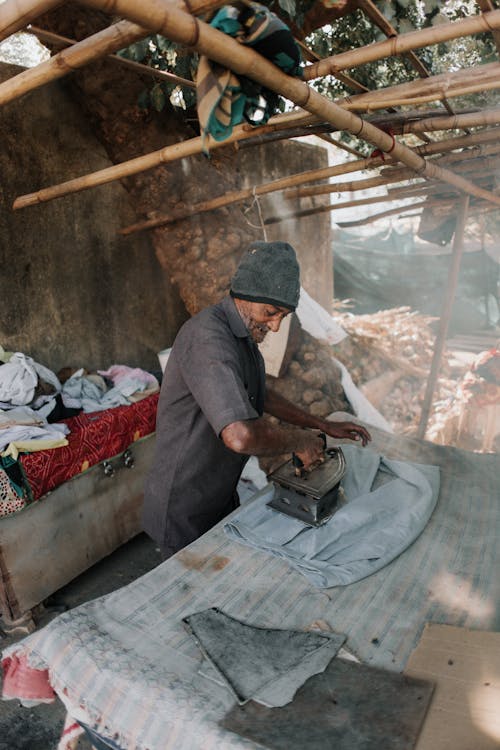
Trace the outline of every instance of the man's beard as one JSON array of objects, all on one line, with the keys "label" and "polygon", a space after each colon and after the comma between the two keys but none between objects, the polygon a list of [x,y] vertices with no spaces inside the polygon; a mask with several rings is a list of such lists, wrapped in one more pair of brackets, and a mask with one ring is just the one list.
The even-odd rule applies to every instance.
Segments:
[{"label": "man's beard", "polygon": [[255,322],[253,318],[249,315],[247,315],[242,310],[241,314],[243,321],[249,332],[254,342],[254,343],[258,344],[262,342],[266,336],[269,330],[265,324],[259,324]]}]

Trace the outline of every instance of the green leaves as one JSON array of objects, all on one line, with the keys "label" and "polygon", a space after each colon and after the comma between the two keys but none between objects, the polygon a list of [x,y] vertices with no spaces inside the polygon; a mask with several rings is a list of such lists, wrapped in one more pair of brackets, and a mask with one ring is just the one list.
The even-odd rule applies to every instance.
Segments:
[{"label": "green leaves", "polygon": [[149,55],[150,36],[134,43],[128,47],[117,52],[117,55],[136,62],[143,62]]}]

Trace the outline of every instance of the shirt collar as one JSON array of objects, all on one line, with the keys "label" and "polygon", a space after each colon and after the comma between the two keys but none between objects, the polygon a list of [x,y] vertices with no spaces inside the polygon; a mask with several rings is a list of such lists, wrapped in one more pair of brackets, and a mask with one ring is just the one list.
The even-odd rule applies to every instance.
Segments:
[{"label": "shirt collar", "polygon": [[239,338],[246,338],[250,336],[250,334],[238,310],[232,297],[228,296],[222,300],[221,305],[227,317],[229,325],[233,334]]}]

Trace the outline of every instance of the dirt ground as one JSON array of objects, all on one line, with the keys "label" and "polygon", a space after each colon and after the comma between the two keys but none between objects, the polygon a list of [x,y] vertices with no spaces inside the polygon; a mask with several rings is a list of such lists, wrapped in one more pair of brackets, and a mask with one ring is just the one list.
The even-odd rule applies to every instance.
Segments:
[{"label": "dirt ground", "polygon": [[[141,534],[87,571],[58,592],[46,602],[47,606],[53,605],[54,609],[47,609],[41,613],[37,623],[38,627],[42,627],[60,612],[62,608],[70,609],[126,585],[159,564],[161,560],[159,552],[154,543],[145,535]],[[57,698],[54,703],[25,708],[16,700],[0,701],[0,750],[56,750],[64,720],[65,711],[62,703]],[[3,649],[25,636],[5,636],[0,633],[0,648]],[[90,750],[91,745],[85,738],[81,738],[78,745],[78,750]]]}]

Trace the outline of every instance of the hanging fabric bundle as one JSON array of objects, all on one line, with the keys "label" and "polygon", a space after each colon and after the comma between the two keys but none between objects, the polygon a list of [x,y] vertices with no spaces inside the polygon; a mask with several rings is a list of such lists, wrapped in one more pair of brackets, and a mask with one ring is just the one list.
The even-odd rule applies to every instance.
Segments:
[{"label": "hanging fabric bundle", "polygon": [[[234,125],[245,121],[255,126],[262,125],[277,111],[279,103],[278,95],[245,77],[238,77],[229,70],[203,56],[200,58],[197,76],[197,108],[201,131],[205,144],[208,134],[219,142],[231,135]],[[236,3],[222,8],[215,14],[209,25],[233,37],[243,44],[250,46],[289,75],[302,76],[300,50],[287,26],[267,8],[257,3]]]}]

